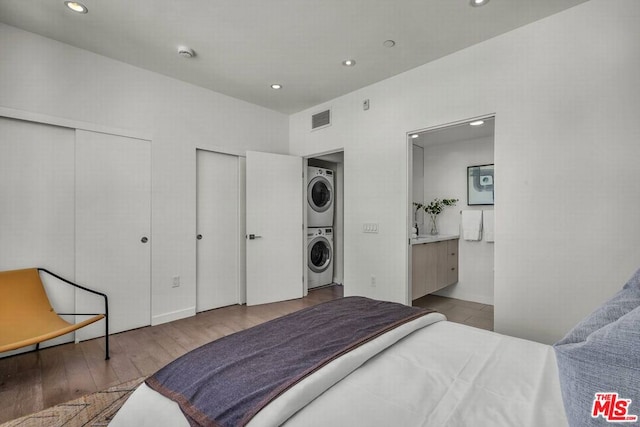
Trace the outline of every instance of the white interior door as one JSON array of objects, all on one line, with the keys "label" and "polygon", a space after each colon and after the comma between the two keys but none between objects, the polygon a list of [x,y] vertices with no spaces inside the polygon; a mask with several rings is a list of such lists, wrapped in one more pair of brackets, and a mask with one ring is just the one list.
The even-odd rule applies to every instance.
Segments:
[{"label": "white interior door", "polygon": [[[149,325],[151,313],[150,304],[150,213],[151,206],[150,145],[149,141],[81,130],[76,130],[76,281],[90,287],[103,290],[109,297],[109,326],[112,333]],[[77,308],[79,312],[91,312],[102,307],[100,298],[77,293]],[[86,339],[104,334],[103,324],[99,323],[78,331],[77,338]]]},{"label": "white interior door", "polygon": [[303,268],[304,264],[303,227],[303,184],[302,159],[298,157],[258,152],[247,152],[246,161],[246,193],[247,267],[247,305],[253,305],[298,298],[303,296]]},{"label": "white interior door", "polygon": [[197,300],[196,307],[198,312],[239,303],[240,271],[240,237],[244,238],[240,230],[240,208],[239,201],[241,194],[239,179],[239,157],[233,155],[197,150]]},{"label": "white interior door", "polygon": [[36,267],[44,267],[73,280],[74,267],[74,129],[60,127],[0,117],[0,270]]}]

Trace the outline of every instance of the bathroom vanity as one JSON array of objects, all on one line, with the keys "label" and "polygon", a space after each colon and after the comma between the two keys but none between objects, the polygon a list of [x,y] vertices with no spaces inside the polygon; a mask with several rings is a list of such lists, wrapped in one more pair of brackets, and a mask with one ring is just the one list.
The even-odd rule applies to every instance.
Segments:
[{"label": "bathroom vanity", "polygon": [[441,289],[458,281],[458,249],[459,235],[436,235],[434,236],[421,236],[417,238],[411,239],[412,249],[412,299],[416,299]]}]

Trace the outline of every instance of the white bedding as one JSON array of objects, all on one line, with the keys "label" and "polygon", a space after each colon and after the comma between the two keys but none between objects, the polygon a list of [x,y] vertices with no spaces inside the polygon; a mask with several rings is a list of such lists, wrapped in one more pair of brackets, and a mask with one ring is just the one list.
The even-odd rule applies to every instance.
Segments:
[{"label": "white bedding", "polygon": [[[395,334],[387,334],[350,353],[337,364],[332,363],[292,388],[263,410],[248,424],[252,427],[283,424],[288,427],[333,426],[431,426],[444,427],[483,426],[554,427],[567,425],[560,392],[555,356],[550,346],[506,336],[446,321],[442,315],[434,313],[415,320],[427,325],[402,339],[404,332],[401,326]],[[130,398],[109,426],[166,426],[177,427],[189,425],[176,404],[143,384]],[[379,350],[394,342],[390,348]],[[319,387],[327,388],[323,394]]]}]

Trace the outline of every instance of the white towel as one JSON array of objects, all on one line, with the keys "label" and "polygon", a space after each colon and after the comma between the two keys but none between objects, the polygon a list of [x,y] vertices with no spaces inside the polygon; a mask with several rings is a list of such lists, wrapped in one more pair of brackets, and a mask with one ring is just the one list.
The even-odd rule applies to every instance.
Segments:
[{"label": "white towel", "polygon": [[482,234],[482,210],[463,210],[462,213],[461,227],[464,240],[475,241],[481,240]]},{"label": "white towel", "polygon": [[494,242],[494,210],[484,210],[483,213],[483,232],[484,238],[486,242]]}]

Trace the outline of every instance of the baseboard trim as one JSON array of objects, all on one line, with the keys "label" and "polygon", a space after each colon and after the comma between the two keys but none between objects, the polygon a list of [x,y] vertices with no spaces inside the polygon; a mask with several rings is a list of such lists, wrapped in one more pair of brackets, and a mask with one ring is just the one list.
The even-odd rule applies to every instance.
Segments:
[{"label": "baseboard trim", "polygon": [[185,318],[193,316],[196,314],[196,307],[189,307],[191,308],[184,309],[162,314],[160,315],[152,316],[151,323],[152,326],[158,325]]}]

